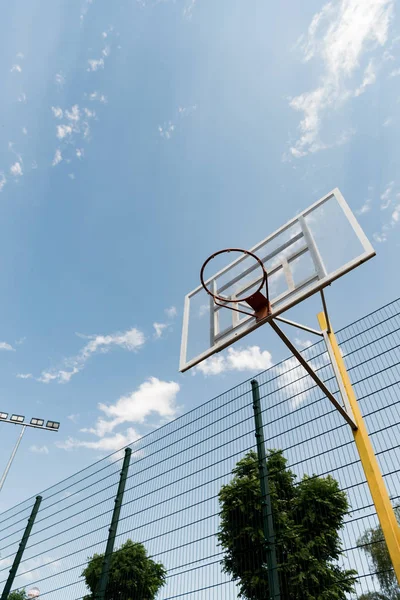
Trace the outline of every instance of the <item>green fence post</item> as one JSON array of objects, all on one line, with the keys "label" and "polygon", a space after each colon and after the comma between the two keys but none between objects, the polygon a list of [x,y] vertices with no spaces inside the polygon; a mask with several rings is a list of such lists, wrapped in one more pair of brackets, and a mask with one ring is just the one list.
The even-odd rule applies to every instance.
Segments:
[{"label": "green fence post", "polygon": [[125,455],[121,472],[117,493],[115,500],[115,505],[110,526],[106,549],[103,560],[101,574],[95,596],[95,600],[105,600],[105,595],[109,577],[109,573],[110,567],[120,514],[124,493],[127,476],[129,468],[130,459],[132,451],[130,448],[125,448]]},{"label": "green fence post", "polygon": [[255,380],[251,380],[255,426],[255,432],[257,447],[258,463],[260,479],[260,485],[262,504],[262,510],[263,530],[267,554],[267,563],[269,590],[269,596],[271,600],[280,600],[280,591],[277,565],[276,544],[268,477],[268,473],[266,459],[261,406],[258,382]]},{"label": "green fence post", "polygon": [[42,496],[37,496],[35,503],[30,516],[16,555],[4,588],[2,593],[1,600],[7,600],[10,591],[12,586],[20,563],[28,540],[35,520],[42,500]]}]

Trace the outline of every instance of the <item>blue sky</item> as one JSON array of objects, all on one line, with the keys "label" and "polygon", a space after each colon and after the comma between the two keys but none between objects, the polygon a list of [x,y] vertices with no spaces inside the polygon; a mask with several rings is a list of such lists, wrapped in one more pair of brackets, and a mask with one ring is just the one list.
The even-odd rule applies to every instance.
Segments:
[{"label": "blue sky", "polygon": [[[398,296],[398,258],[400,238],[399,125],[400,79],[400,24],[394,0],[283,1],[274,6],[259,0],[122,0],[118,3],[82,0],[53,0],[38,5],[17,0],[2,7],[0,69],[2,76],[0,147],[1,305],[3,326],[0,338],[1,410],[61,421],[59,434],[28,430],[1,497],[1,509],[23,499],[228,388],[288,354],[265,327],[238,347],[244,358],[217,374],[178,374],[183,296],[198,285],[198,270],[209,253],[227,246],[250,247],[336,186],[340,188],[377,251],[377,257],[333,285],[327,294],[333,323],[337,329]],[[16,427],[1,426],[4,464],[18,434]],[[316,301],[295,309],[293,316],[315,326]]]}]

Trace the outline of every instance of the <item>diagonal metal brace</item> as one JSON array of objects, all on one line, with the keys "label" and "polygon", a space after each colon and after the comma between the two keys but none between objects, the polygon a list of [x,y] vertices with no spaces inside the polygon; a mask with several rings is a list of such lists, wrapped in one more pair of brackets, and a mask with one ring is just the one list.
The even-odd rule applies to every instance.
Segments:
[{"label": "diagonal metal brace", "polygon": [[310,365],[304,358],[290,340],[272,318],[269,323],[275,332],[285,344],[318,386],[324,393],[330,401],[355,432],[357,430],[357,426],[352,418],[336,399]]}]

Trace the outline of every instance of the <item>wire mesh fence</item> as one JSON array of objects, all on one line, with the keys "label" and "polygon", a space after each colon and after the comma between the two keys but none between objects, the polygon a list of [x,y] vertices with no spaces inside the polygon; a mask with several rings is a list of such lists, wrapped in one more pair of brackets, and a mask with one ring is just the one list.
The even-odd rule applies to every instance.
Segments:
[{"label": "wire mesh fence", "polygon": [[[238,597],[241,588],[248,598],[266,598],[264,546],[260,545],[260,497],[254,491],[255,457],[256,443],[251,384],[248,380],[133,443],[131,459],[115,543],[106,598],[110,600],[137,600],[191,598],[198,600],[230,600]],[[289,358],[258,375],[265,444],[268,451],[272,491],[275,496],[276,545],[280,570],[281,598],[328,598],[333,576],[342,593],[337,598],[356,598],[379,589],[377,574],[393,582],[391,563],[380,573],[367,558],[371,544],[382,545],[377,517],[349,426],[294,358]],[[122,450],[46,490],[12,589],[17,590],[37,588],[46,600],[78,600],[96,597],[87,586],[100,576],[101,560],[88,560],[95,554],[104,554],[124,455]],[[336,333],[393,505],[400,505],[400,352],[400,300],[396,300]],[[0,591],[4,587],[34,502],[33,497],[0,515]],[[338,394],[337,383],[322,341],[304,349],[304,355],[333,393]],[[234,490],[231,511],[222,516],[224,489],[228,497],[238,461],[242,461],[242,476],[237,475]],[[315,578],[315,596],[305,594],[301,577]],[[242,545],[233,562],[228,561],[234,542]],[[290,576],[296,583],[296,594],[287,592]],[[393,595],[380,597],[400,598],[400,589],[394,583]],[[222,532],[223,522],[230,532],[224,543]],[[233,581],[234,568],[242,569],[242,576]],[[272,461],[279,456],[287,460],[278,467]],[[243,528],[252,526],[251,537],[244,535]],[[372,540],[364,536],[369,529],[376,533]],[[253,577],[255,584],[243,588],[244,583]],[[334,557],[339,543],[343,553]],[[292,556],[302,556],[294,566]]]}]

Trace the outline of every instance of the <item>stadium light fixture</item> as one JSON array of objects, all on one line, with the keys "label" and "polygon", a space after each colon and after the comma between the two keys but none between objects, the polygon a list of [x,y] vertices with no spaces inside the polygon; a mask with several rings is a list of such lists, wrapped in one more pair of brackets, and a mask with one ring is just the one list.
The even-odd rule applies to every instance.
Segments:
[{"label": "stadium light fixture", "polygon": [[44,424],[44,419],[34,418],[32,418],[30,422],[31,425],[36,425],[34,426],[42,427]]},{"label": "stadium light fixture", "polygon": [[25,417],[20,415],[12,414],[10,418],[10,421],[18,423],[23,423],[25,419]]},{"label": "stadium light fixture", "polygon": [[7,419],[8,417],[8,413],[0,412],[0,419],[3,420]]},{"label": "stadium light fixture", "polygon": [[46,426],[46,428],[51,429],[58,430],[60,426],[60,423],[58,422],[51,421],[47,421]]}]

